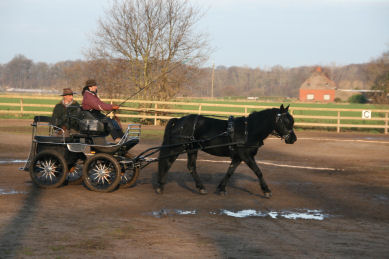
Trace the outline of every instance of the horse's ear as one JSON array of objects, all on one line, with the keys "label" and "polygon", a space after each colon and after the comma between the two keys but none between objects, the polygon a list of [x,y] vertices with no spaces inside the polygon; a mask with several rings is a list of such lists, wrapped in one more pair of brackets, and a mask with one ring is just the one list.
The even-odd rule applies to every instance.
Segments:
[{"label": "horse's ear", "polygon": [[280,112],[282,113],[284,111],[284,107],[282,103],[280,107]]},{"label": "horse's ear", "polygon": [[286,113],[288,110],[290,105],[288,105],[285,109]]}]

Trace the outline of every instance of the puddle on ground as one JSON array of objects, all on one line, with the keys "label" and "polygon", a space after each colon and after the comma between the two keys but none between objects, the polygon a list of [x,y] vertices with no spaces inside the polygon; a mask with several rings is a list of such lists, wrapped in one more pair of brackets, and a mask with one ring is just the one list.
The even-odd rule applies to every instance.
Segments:
[{"label": "puddle on ground", "polygon": [[[273,219],[281,219],[281,218],[297,220],[297,219],[314,220],[323,220],[329,217],[329,214],[324,214],[321,210],[317,210],[301,209],[294,211],[261,211],[252,209],[248,209],[236,211],[234,211],[223,209],[218,210],[220,211],[209,211],[208,214],[213,215],[224,215],[237,218],[256,217],[269,217]],[[159,218],[167,216],[182,215],[197,215],[199,210],[189,210],[167,209],[162,209],[159,211],[154,211],[150,214],[153,216]]]},{"label": "puddle on ground", "polygon": [[0,165],[3,164],[12,164],[21,163],[25,163],[28,161],[26,160],[10,159],[1,159],[0,161]]},{"label": "puddle on ground", "polygon": [[213,214],[225,215],[238,218],[253,217],[269,217],[275,219],[283,218],[290,219],[296,219],[319,220],[323,220],[329,216],[325,214],[320,210],[310,210],[306,209],[293,211],[265,211],[265,212],[257,210],[249,209],[237,211],[232,211],[223,209],[218,213]]},{"label": "puddle on ground", "polygon": [[170,215],[195,215],[199,212],[196,210],[179,210],[175,209],[175,210],[166,209],[162,209],[159,211],[154,211],[150,214],[153,216],[158,218]]},{"label": "puddle on ground", "polygon": [[27,192],[12,190],[14,189],[6,190],[0,188],[0,195],[5,195],[20,194],[26,194]]}]

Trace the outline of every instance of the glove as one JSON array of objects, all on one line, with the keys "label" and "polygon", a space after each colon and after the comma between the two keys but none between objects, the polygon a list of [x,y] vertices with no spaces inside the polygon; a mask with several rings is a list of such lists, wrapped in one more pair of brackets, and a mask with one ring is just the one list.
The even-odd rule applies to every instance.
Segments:
[{"label": "glove", "polygon": [[114,110],[118,110],[120,107],[117,105],[113,105],[112,109]]}]

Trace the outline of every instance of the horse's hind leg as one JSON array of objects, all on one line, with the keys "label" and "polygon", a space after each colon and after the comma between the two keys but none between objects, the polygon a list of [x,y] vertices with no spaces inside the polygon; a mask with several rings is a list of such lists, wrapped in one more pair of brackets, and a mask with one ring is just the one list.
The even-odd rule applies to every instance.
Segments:
[{"label": "horse's hind leg", "polygon": [[197,173],[196,167],[197,153],[199,152],[195,151],[189,151],[187,154],[188,159],[187,160],[187,167],[193,178],[196,184],[196,188],[198,188],[200,194],[207,194],[207,192],[201,181],[201,180],[198,174]]},{"label": "horse's hind leg", "polygon": [[175,155],[167,156],[169,155],[169,151],[164,151],[166,150],[161,149],[159,157],[158,166],[158,181],[157,179],[158,185],[155,191],[159,194],[163,194],[164,185],[166,184],[167,180],[167,174],[170,168],[178,156],[179,155]]},{"label": "horse's hind leg", "polygon": [[271,191],[268,187],[264,179],[263,175],[261,171],[257,165],[255,161],[254,157],[250,157],[246,160],[245,161],[246,163],[249,167],[257,176],[262,190],[266,198],[270,198],[272,194],[271,195]]},{"label": "horse's hind leg", "polygon": [[228,182],[230,178],[234,172],[235,170],[241,162],[241,160],[236,158],[232,160],[225,176],[219,184],[216,191],[220,194],[226,194],[226,189],[225,189]]}]

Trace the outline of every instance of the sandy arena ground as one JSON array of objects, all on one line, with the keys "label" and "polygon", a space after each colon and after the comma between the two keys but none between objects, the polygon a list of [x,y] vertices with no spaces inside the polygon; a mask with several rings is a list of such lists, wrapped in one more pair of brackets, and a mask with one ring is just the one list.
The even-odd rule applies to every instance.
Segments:
[{"label": "sandy arena ground", "polygon": [[[292,145],[287,145],[275,138],[268,138],[257,156],[258,163],[274,195],[270,200],[263,197],[255,176],[245,164],[240,165],[227,186],[227,196],[219,196],[213,192],[228,168],[227,158],[214,157],[201,152],[199,156],[198,171],[210,194],[203,196],[198,194],[193,181],[186,168],[186,156],[182,155],[169,172],[169,181],[162,196],[155,194],[153,187],[156,181],[157,163],[143,169],[135,186],[127,189],[120,189],[110,193],[98,193],[87,190],[83,185],[69,185],[54,189],[45,190],[34,187],[27,172],[17,170],[21,163],[3,162],[13,159],[26,159],[30,147],[31,135],[25,132],[11,129],[29,125],[31,121],[19,120],[1,120],[0,125],[0,240],[0,258],[267,258],[389,258],[389,135],[316,132],[297,132],[298,141]],[[142,140],[132,151],[137,154],[149,147],[160,145],[160,139]]]}]

